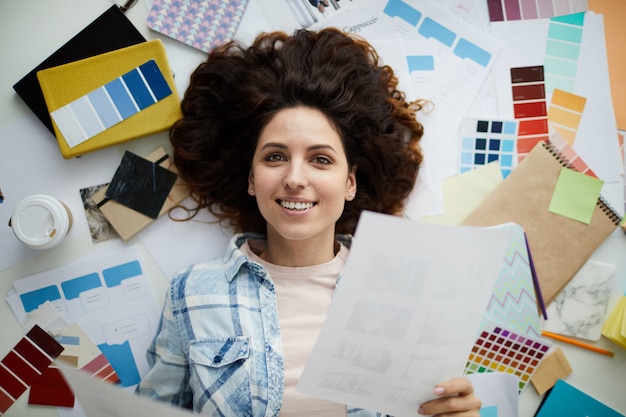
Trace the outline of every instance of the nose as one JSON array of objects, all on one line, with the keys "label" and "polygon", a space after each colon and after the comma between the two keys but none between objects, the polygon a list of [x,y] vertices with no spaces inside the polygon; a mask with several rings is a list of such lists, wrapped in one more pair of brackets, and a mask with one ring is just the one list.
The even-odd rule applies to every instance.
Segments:
[{"label": "nose", "polygon": [[295,161],[291,161],[288,166],[285,173],[284,184],[284,188],[292,189],[305,188],[307,184],[306,175],[306,164],[301,162]]}]

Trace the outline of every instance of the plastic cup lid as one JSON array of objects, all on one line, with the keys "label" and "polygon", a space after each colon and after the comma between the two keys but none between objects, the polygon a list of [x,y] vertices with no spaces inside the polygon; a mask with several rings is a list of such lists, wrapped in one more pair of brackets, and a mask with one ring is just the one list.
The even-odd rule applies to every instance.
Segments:
[{"label": "plastic cup lid", "polygon": [[11,220],[11,226],[16,237],[25,245],[37,249],[45,249],[54,246],[62,241],[69,230],[71,224],[68,212],[63,204],[58,200],[50,196],[38,194],[30,196],[19,202],[15,208]]}]

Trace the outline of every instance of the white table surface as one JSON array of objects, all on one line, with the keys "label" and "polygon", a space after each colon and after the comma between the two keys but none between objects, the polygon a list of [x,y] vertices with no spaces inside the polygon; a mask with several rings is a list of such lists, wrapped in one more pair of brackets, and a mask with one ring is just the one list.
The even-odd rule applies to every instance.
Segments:
[{"label": "white table surface", "polygon": [[[113,4],[106,0],[1,0],[0,5],[0,54],[2,61],[0,68],[0,128],[31,114],[29,109],[12,89],[12,85],[35,66]],[[574,372],[565,380],[622,413],[626,413],[626,351],[603,337],[596,345],[615,351],[615,357],[609,357],[558,342],[554,343],[563,348]],[[90,242],[86,236],[63,246],[63,251],[56,251],[54,257],[45,254],[11,267],[0,272],[0,335],[0,357],[4,356],[23,335],[22,331],[4,299],[14,280],[61,265],[90,251]],[[148,8],[144,1],[140,0],[126,15],[147,39],[159,38],[164,40],[171,61],[183,56],[188,62],[172,62],[172,66],[187,69],[203,57],[194,51],[187,51],[185,46],[159,36],[149,30],[145,24]],[[617,232],[601,246],[591,259],[617,265],[617,288],[626,288],[626,235]],[[40,417],[57,416],[56,408],[27,406],[28,394],[23,394],[4,416],[10,417],[25,416]],[[520,397],[520,417],[531,417],[542,399],[532,387],[528,387]],[[164,133],[127,143],[123,149],[129,148],[138,152],[151,150],[160,144],[167,146],[167,138]],[[162,295],[167,281],[158,268],[152,264],[149,268],[156,292]],[[0,178],[0,186],[11,178]]]}]

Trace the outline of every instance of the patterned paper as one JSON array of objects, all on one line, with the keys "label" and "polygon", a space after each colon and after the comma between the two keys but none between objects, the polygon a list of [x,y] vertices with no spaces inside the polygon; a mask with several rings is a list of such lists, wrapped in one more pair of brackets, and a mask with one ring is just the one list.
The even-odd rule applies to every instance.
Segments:
[{"label": "patterned paper", "polygon": [[235,35],[247,6],[249,0],[155,0],[148,16],[147,22],[149,28],[202,51],[207,52],[220,45],[232,39]]},{"label": "patterned paper", "polygon": [[531,273],[529,257],[525,241],[525,232],[521,226],[513,223],[509,223],[498,227],[505,227],[513,229],[515,234],[507,250],[500,275],[494,286],[493,292],[488,305],[483,325],[492,322],[523,334],[539,337],[541,333],[541,323],[539,318],[536,294]]}]

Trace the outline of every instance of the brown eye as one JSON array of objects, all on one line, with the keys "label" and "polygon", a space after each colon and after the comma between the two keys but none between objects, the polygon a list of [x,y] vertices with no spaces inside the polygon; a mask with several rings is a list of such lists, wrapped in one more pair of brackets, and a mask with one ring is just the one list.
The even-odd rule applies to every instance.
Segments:
[{"label": "brown eye", "polygon": [[325,156],[318,156],[314,158],[313,158],[312,162],[316,164],[324,165],[328,165],[332,164],[332,160],[329,158]]},{"label": "brown eye", "polygon": [[265,159],[266,161],[271,162],[278,162],[286,160],[283,155],[274,153],[275,154],[269,154]]}]

